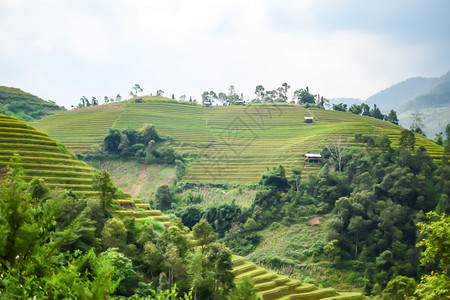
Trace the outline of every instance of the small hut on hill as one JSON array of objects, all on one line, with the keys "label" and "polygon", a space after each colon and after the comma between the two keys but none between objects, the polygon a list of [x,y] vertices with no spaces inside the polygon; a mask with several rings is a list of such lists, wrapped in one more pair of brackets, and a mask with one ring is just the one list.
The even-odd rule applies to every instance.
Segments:
[{"label": "small hut on hill", "polygon": [[321,154],[307,153],[306,152],[305,157],[306,162],[320,163],[321,159]]},{"label": "small hut on hill", "polygon": [[212,105],[213,104],[209,101],[206,101],[202,104],[206,107],[208,107]]},{"label": "small hut on hill", "polygon": [[304,117],[304,122],[307,123],[312,123],[314,119],[313,117]]}]

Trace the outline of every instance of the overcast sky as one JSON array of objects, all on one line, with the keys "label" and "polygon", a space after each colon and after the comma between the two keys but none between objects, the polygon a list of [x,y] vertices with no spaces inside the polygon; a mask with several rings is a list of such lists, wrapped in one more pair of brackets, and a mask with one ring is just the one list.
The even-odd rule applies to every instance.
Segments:
[{"label": "overcast sky", "polygon": [[139,83],[147,95],[161,88],[167,97],[186,95],[200,100],[203,90],[226,91],[230,85],[234,85],[238,93],[243,92],[246,99],[253,98],[256,85],[262,84],[266,89],[275,89],[286,81],[291,87],[290,93],[307,85],[312,92],[329,98],[354,97],[365,99],[375,93],[396,83],[415,76],[438,77],[450,70],[450,0],[380,0],[376,1],[346,0],[244,0],[206,1],[198,0],[0,0],[0,85],[17,87],[43,98],[69,107],[78,103],[81,96],[96,97],[103,103],[103,96],[115,97],[119,92],[125,99],[135,83]]}]

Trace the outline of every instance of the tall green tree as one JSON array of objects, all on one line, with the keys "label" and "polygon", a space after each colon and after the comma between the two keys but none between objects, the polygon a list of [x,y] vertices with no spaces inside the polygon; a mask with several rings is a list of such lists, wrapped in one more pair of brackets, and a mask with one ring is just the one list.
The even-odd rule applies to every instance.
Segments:
[{"label": "tall green tree", "polygon": [[102,208],[106,216],[108,217],[112,215],[112,210],[117,203],[115,201],[118,197],[120,195],[120,191],[111,179],[110,174],[106,170],[102,170],[95,174],[93,184],[93,188],[99,192],[100,199]]},{"label": "tall green tree", "polygon": [[310,94],[308,86],[304,89],[302,88],[298,90],[294,91],[294,99],[296,99],[297,100],[299,104],[307,104],[305,103],[314,104],[315,102],[315,100],[314,95]]},{"label": "tall green tree", "polygon": [[195,239],[197,240],[198,244],[201,248],[201,252],[204,253],[206,250],[208,245],[215,241],[217,236],[210,224],[205,220],[203,219],[197,224],[193,227],[193,234]]},{"label": "tall green tree", "polygon": [[[134,91],[135,92],[131,91],[130,94],[131,96],[136,97],[138,96],[138,93],[143,92],[143,90],[140,86],[139,84],[135,84],[132,88]],[[117,102],[117,97],[116,100]]]},{"label": "tall green tree", "polygon": [[405,147],[413,151],[415,146],[415,137],[413,132],[409,130],[405,129],[401,131],[400,141],[400,145]]},{"label": "tall green tree", "polygon": [[377,119],[383,120],[384,118],[384,116],[379,108],[378,108],[376,104],[374,104],[374,106],[372,110],[370,112],[371,116]]},{"label": "tall green tree", "polygon": [[396,125],[400,124],[399,123],[399,121],[396,113],[392,108],[389,113],[386,117],[386,121],[390,122]]},{"label": "tall green tree", "polygon": [[265,93],[264,92],[265,90],[263,86],[262,85],[258,85],[257,87],[256,85],[255,92],[256,96],[260,98],[260,102],[263,102],[264,101],[264,97]]},{"label": "tall green tree", "polygon": [[350,112],[354,114],[360,115],[362,112],[362,107],[361,105],[353,104],[352,104],[348,110]]}]

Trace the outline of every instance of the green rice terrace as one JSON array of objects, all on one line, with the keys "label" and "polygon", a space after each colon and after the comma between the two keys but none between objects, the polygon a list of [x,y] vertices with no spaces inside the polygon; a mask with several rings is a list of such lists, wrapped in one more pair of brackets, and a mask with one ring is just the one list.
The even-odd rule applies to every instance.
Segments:
[{"label": "green rice terrace", "polygon": [[83,162],[78,160],[75,155],[66,150],[64,146],[48,136],[48,134],[40,131],[13,117],[2,115],[0,113],[0,170],[10,164],[10,159],[17,153],[20,157],[20,165],[22,166],[26,180],[31,180],[34,176],[38,176],[44,179],[48,186],[55,188],[72,189],[74,192],[87,195],[95,193],[92,189],[93,169]]},{"label": "green rice terrace", "polygon": [[[344,112],[316,109],[306,109],[297,105],[262,105],[205,107],[186,102],[157,100],[152,97],[144,97],[141,104],[130,100],[117,103],[80,109],[49,116],[32,124],[40,130],[48,132],[51,137],[65,144],[69,150],[77,152],[86,152],[94,149],[100,145],[109,128],[125,129],[130,128],[138,130],[147,124],[154,124],[162,137],[169,135],[174,138],[177,152],[200,154],[200,158],[191,163],[183,180],[194,182],[212,182],[253,183],[259,180],[262,172],[268,167],[283,165],[289,171],[293,166],[301,167],[305,178],[309,173],[318,171],[318,165],[313,163],[304,163],[304,154],[318,152],[340,135],[347,146],[352,146],[351,140],[356,133],[376,135],[387,134],[395,146],[398,142],[402,127],[373,118]],[[424,145],[433,159],[439,161],[444,149],[423,137],[416,135],[416,146]],[[304,117],[314,116],[314,123],[304,123]]]}]

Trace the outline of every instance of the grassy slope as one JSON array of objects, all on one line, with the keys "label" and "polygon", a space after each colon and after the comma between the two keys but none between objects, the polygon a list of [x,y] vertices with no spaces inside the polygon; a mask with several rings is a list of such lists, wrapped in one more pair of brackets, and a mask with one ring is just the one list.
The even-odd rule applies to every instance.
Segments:
[{"label": "grassy slope", "polygon": [[93,160],[87,160],[86,162],[97,169],[106,170],[110,173],[113,180],[124,192],[130,193],[133,197],[137,197],[143,199],[148,203],[148,200],[154,199],[155,194],[158,187],[164,184],[172,185],[176,178],[176,172],[174,167],[157,165],[145,166],[135,161],[124,161],[118,160],[114,161],[108,160],[103,161]]},{"label": "grassy slope", "polygon": [[315,224],[309,222],[308,218],[300,218],[296,224],[288,226],[276,223],[259,233],[263,236],[263,240],[256,250],[245,258],[263,267],[284,275],[301,280],[302,282],[311,283],[328,287],[333,287],[339,290],[351,291],[355,289],[347,282],[354,282],[355,278],[351,278],[351,270],[341,265],[339,269],[336,269],[334,264],[324,259],[324,255],[321,255],[327,231],[324,224],[326,220],[327,216],[322,216],[319,223]]},{"label": "grassy slope", "polygon": [[[147,124],[154,124],[162,136],[171,135],[175,140],[178,152],[195,152],[202,157],[191,163],[184,180],[195,182],[213,182],[256,183],[260,178],[261,174],[266,168],[283,164],[289,171],[292,166],[302,167],[304,176],[311,172],[317,172],[318,168],[317,164],[304,164],[303,155],[308,152],[317,152],[339,135],[350,139],[357,133],[380,135],[387,134],[397,145],[402,128],[393,124],[368,117],[354,115],[350,113],[312,109],[305,109],[296,105],[277,105],[222,106],[206,107],[173,101],[153,101],[145,97],[143,103],[128,101],[50,116],[35,123],[38,128],[49,132],[51,136],[67,144],[69,149],[76,151],[87,151],[100,144],[109,127],[124,129],[129,128],[138,129]],[[417,144],[425,146],[432,157],[438,160],[442,154],[443,148],[422,137],[417,136]],[[311,124],[303,123],[303,116],[315,116],[315,122]]]}]

